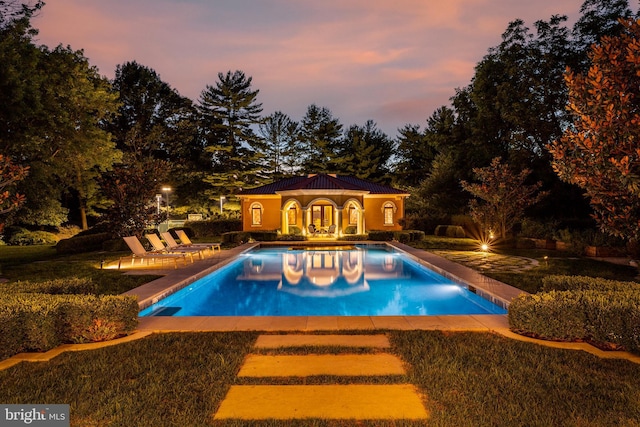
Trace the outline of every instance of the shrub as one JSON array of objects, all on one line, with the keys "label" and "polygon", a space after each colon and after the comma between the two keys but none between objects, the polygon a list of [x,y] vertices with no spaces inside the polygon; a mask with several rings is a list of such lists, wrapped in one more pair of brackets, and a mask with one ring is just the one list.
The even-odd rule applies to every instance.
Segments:
[{"label": "shrub", "polygon": [[232,232],[227,232],[222,234],[222,244],[238,244],[248,242],[250,235],[249,233],[241,231],[236,231]]},{"label": "shrub", "polygon": [[283,234],[285,235],[280,235],[277,240],[284,241],[302,241],[306,240],[305,236],[304,236],[300,234]]},{"label": "shrub", "polygon": [[462,238],[466,237],[466,234],[462,226],[452,225],[438,225],[435,230],[435,235],[443,237]]},{"label": "shrub", "polygon": [[389,241],[393,240],[394,236],[394,232],[393,231],[389,231],[371,230],[369,233],[369,240],[376,241]]},{"label": "shrub", "polygon": [[289,226],[289,234],[292,235],[302,235],[302,231],[299,227],[295,226]]},{"label": "shrub", "polygon": [[359,234],[351,234],[349,235],[344,235],[341,239],[341,240],[350,241],[365,241],[369,239],[369,235],[367,234],[357,235]]},{"label": "shrub", "polygon": [[69,254],[82,253],[102,250],[104,243],[112,238],[112,234],[107,232],[103,232],[101,233],[91,234],[79,236],[75,236],[69,239],[64,239],[59,241],[56,246],[56,252],[60,254]]},{"label": "shrub", "polygon": [[345,234],[353,235],[357,233],[357,226],[356,226],[350,225],[352,226],[347,226],[345,229]]},{"label": "shrub", "polygon": [[41,282],[20,281],[11,283],[7,283],[0,285],[0,291],[4,292],[21,293],[33,293],[56,294],[95,294],[97,291],[97,285],[89,278],[67,278],[63,279],[57,279]]},{"label": "shrub", "polygon": [[43,245],[53,245],[57,243],[58,239],[55,234],[44,231],[31,231],[24,229],[19,230],[7,238],[5,238],[5,242],[9,245],[18,246]]},{"label": "shrub", "polygon": [[135,297],[129,296],[61,295],[54,295],[35,293],[5,294],[0,297],[0,358],[5,358],[24,351],[46,351],[62,343],[92,342],[115,338],[131,332],[137,327],[138,304]]},{"label": "shrub", "polygon": [[553,275],[542,278],[543,285],[542,290],[546,292],[555,290],[558,291],[596,290],[603,291],[624,291],[635,290],[640,292],[640,284],[636,282],[628,282],[582,276]]},{"label": "shrub", "polygon": [[188,237],[196,237],[200,238],[207,237],[216,237],[228,232],[241,231],[242,229],[242,222],[238,219],[214,219],[216,220],[198,221],[185,221],[184,228],[192,229],[193,235]]},{"label": "shrub", "polygon": [[629,351],[640,353],[640,292],[633,290],[604,291],[582,290],[580,291],[553,291],[530,295],[521,295],[512,301],[509,307],[509,324],[514,331],[547,339],[573,341],[584,340],[604,345],[613,344],[621,346]]}]

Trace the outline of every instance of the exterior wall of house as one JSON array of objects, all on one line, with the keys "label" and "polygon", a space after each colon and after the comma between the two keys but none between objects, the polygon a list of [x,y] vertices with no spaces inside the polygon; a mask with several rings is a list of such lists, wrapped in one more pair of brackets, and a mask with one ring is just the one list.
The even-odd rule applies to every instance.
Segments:
[{"label": "exterior wall of house", "polygon": [[[400,223],[400,219],[402,219],[404,214],[404,201],[403,197],[391,195],[378,195],[371,197],[365,197],[364,203],[366,227],[366,231],[375,230],[390,230],[394,231],[403,229]],[[393,215],[393,224],[385,224],[385,205],[389,206],[394,210]]]},{"label": "exterior wall of house", "polygon": [[[287,197],[283,200],[279,195],[266,195],[246,196],[242,198],[242,227],[243,231],[260,230],[280,230],[285,234],[289,230],[281,230],[286,210],[283,214],[282,209],[288,210],[293,200],[297,200],[299,204],[296,214],[296,226],[303,231],[307,224],[306,211],[302,210],[315,200],[320,205],[329,203],[328,199],[334,201],[336,206],[343,208],[340,220],[340,231],[344,233],[346,228],[350,226],[349,210],[344,204],[350,199],[356,200],[362,204],[364,208],[365,231],[376,230],[401,230],[400,220],[404,214],[404,198],[396,195],[376,195],[363,197],[351,197],[340,195],[333,195],[326,197],[306,195],[302,195],[295,197]],[[385,205],[393,211],[388,213],[392,220],[392,224],[385,224]],[[256,210],[259,210],[260,224],[254,224]]]},{"label": "exterior wall of house", "polygon": [[[261,230],[275,230],[280,229],[281,215],[281,202],[280,197],[263,197],[258,196],[254,197],[242,198],[242,227],[244,231]],[[261,208],[261,224],[253,224],[254,216],[253,208]]]}]

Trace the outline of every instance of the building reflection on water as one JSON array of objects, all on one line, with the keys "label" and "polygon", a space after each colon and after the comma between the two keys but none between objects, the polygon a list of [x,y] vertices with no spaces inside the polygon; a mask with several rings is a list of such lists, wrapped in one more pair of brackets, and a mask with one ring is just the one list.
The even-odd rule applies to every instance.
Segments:
[{"label": "building reflection on water", "polygon": [[259,282],[272,282],[277,283],[277,290],[301,296],[318,297],[334,297],[369,291],[369,281],[378,280],[387,280],[408,277],[410,273],[404,271],[403,263],[399,261],[396,254],[390,253],[367,257],[367,252],[362,250],[323,250],[292,251],[276,255],[282,259],[278,262],[266,262],[262,259],[249,257],[244,263],[244,268],[237,280]]}]

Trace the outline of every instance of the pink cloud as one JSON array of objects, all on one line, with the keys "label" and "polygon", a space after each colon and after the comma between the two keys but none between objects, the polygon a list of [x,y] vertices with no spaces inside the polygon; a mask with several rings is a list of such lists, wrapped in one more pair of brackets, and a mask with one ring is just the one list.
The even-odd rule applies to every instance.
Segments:
[{"label": "pink cloud", "polygon": [[515,2],[511,0],[450,0],[443,2],[416,0],[326,0],[322,2],[302,2],[295,0],[228,1],[172,0],[112,0],[107,1],[57,0],[48,2],[33,25],[40,30],[40,42],[52,47],[60,43],[85,50],[85,54],[107,77],[112,77],[116,65],[132,59],[152,68],[184,95],[196,100],[207,84],[215,84],[218,72],[240,69],[251,77],[267,112],[282,110],[297,118],[301,117],[310,103],[326,105],[347,124],[374,118],[385,131],[392,134],[406,122],[424,121],[437,107],[447,104],[456,87],[466,86],[473,75],[473,67],[500,38],[509,21],[522,17],[530,28],[537,19],[547,19],[553,14],[576,14],[583,0],[543,0],[536,2]]}]

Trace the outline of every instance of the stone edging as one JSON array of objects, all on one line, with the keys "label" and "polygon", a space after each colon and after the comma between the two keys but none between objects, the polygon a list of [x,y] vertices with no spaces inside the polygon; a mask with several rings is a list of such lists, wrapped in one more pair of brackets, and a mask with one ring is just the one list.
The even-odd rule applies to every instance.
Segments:
[{"label": "stone edging", "polygon": [[[65,344],[44,353],[20,353],[0,362],[0,371],[5,370],[15,365],[24,361],[31,362],[40,362],[49,361],[55,357],[67,351],[78,351],[91,350],[111,346],[144,338],[154,333],[163,333],[163,331],[144,331],[142,332],[137,332],[125,337],[109,341],[83,344]],[[482,332],[492,332],[497,333],[507,338],[553,348],[572,350],[582,350],[603,359],[623,359],[640,365],[640,356],[635,355],[628,352],[620,351],[604,351],[586,343],[560,342],[549,341],[532,338],[520,335],[512,332],[506,328],[492,328]]]}]

